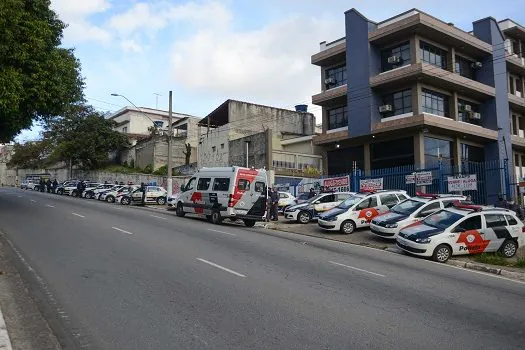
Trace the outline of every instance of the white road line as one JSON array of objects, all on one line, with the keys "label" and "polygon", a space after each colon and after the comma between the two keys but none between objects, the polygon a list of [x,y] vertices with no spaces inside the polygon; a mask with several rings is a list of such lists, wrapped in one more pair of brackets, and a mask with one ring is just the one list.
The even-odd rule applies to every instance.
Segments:
[{"label": "white road line", "polygon": [[340,266],[344,267],[358,271],[370,274],[381,277],[387,277],[384,275],[380,274],[362,269],[347,265],[331,261],[329,261],[329,263]]},{"label": "white road line", "polygon": [[130,232],[116,227],[112,227],[112,229],[119,231],[123,233],[125,233],[129,235],[133,235],[134,234]]},{"label": "white road line", "polygon": [[202,262],[230,273],[239,277],[247,277],[244,275],[239,273],[224,267],[201,258],[198,258],[196,259]]},{"label": "white road line", "polygon": [[12,346],[8,332],[6,326],[4,318],[2,313],[0,309],[0,347],[1,349],[12,350]]},{"label": "white road line", "polygon": [[47,204],[46,203],[46,207],[53,208],[55,208],[55,206]]},{"label": "white road line", "polygon": [[168,219],[167,218],[158,216],[156,215],[150,214],[150,216],[156,218],[164,220]]},{"label": "white road line", "polygon": [[19,195],[16,197],[21,198],[24,196]]},{"label": "white road line", "polygon": [[85,218],[85,216],[75,213],[70,213],[73,215],[83,218]]},{"label": "white road line", "polygon": [[232,233],[216,230],[212,229],[208,229],[208,231],[210,231],[214,232],[228,235],[232,236],[236,236],[237,235]]},{"label": "white road line", "polygon": [[31,202],[36,203],[36,200],[30,199]]}]

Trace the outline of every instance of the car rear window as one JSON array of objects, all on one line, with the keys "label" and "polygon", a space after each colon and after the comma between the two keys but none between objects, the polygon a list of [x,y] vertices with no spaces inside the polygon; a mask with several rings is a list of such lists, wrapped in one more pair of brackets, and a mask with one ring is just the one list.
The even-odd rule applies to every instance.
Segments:
[{"label": "car rear window", "polygon": [[507,226],[507,223],[505,217],[501,214],[487,214],[485,215],[486,223],[487,227],[490,228],[499,227],[503,227]]},{"label": "car rear window", "polygon": [[518,224],[517,220],[512,216],[508,215],[505,215],[506,218],[509,226],[513,226]]},{"label": "car rear window", "polygon": [[238,189],[241,191],[249,191],[250,189],[250,181],[245,179],[239,179],[237,185]]},{"label": "car rear window", "polygon": [[213,184],[213,190],[216,191],[228,191],[230,186],[230,178],[215,178]]}]

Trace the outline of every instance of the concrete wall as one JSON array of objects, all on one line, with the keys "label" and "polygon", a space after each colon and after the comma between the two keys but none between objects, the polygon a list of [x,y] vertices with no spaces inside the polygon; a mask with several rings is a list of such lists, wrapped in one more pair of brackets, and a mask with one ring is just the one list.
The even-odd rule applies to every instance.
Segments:
[{"label": "concrete wall", "polygon": [[135,161],[135,166],[140,168],[144,168],[149,165],[153,166],[155,155],[155,140],[146,140],[138,143],[135,147],[136,156]]},{"label": "concrete wall", "polygon": [[248,167],[263,168],[269,169],[269,161],[267,152],[269,140],[269,131],[266,132],[255,134],[235,140],[229,142],[229,150],[228,165],[234,166],[246,166],[246,155],[247,151],[246,147],[246,143],[248,140]]},{"label": "concrete wall", "polygon": [[229,146],[229,138],[228,131],[215,129],[206,134],[202,135],[198,150],[198,168],[206,167],[229,166],[228,162]]},{"label": "concrete wall", "polygon": [[[167,164],[168,158],[168,145],[167,140],[163,137],[157,137],[137,143],[136,147],[136,158],[135,163],[137,167],[143,168],[148,165],[152,165],[154,171]],[[172,140],[172,163],[174,168],[185,164],[185,158],[186,144],[187,138],[183,137],[174,137]],[[193,163],[197,161],[197,148],[192,147],[190,158],[190,163]]]}]

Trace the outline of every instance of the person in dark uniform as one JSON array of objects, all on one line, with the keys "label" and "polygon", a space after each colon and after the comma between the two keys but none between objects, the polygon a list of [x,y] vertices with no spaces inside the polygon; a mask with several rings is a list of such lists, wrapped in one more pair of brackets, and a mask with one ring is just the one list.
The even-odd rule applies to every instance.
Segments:
[{"label": "person in dark uniform", "polygon": [[141,206],[145,206],[145,202],[147,186],[142,181],[141,186],[141,202]]},{"label": "person in dark uniform", "polygon": [[278,221],[278,209],[279,195],[277,190],[275,187],[272,189],[271,196],[271,220],[274,221]]},{"label": "person in dark uniform", "polygon": [[58,186],[58,183],[56,179],[55,178],[52,184],[52,193],[56,193],[56,190]]},{"label": "person in dark uniform", "polygon": [[45,188],[45,182],[43,178],[41,178],[39,182],[39,190],[40,192],[44,192]]},{"label": "person in dark uniform", "polygon": [[46,181],[46,187],[47,193],[51,193],[51,181],[52,180],[48,179]]},{"label": "person in dark uniform", "polygon": [[308,199],[315,197],[316,194],[314,188],[311,188],[308,194]]}]

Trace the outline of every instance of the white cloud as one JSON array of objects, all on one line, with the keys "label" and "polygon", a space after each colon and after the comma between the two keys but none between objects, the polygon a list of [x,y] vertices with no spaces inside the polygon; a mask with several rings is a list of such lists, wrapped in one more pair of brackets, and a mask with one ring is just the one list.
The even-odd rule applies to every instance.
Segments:
[{"label": "white cloud", "polygon": [[[224,29],[216,28],[202,29],[192,36],[176,42],[171,55],[174,80],[184,86],[200,92],[213,93],[234,98],[244,99],[253,102],[266,103],[291,108],[297,104],[309,103],[312,95],[320,91],[320,81],[319,68],[311,65],[310,58],[318,49],[318,42],[325,40],[332,40],[339,37],[343,31],[338,22],[332,19],[316,19],[312,17],[298,16],[274,23],[255,31],[237,32],[229,28]],[[319,116],[320,108],[314,107],[314,113]]]},{"label": "white cloud", "polygon": [[227,24],[230,20],[230,14],[223,6],[216,2],[197,3],[191,2],[179,5],[173,5],[166,1],[161,2],[151,3],[145,2],[137,3],[127,11],[113,16],[109,21],[109,26],[117,31],[123,36],[128,36],[141,31],[155,32],[176,21],[186,21],[201,25],[208,23],[215,25]]},{"label": "white cloud", "polygon": [[102,43],[108,43],[111,39],[111,34],[106,30],[99,26],[93,25],[88,21],[88,17],[94,14],[105,12],[111,7],[107,0],[86,0],[82,1],[74,0],[51,0],[51,7],[59,16],[61,20],[69,25],[64,32],[64,36],[67,41],[76,43],[84,41],[94,41]]},{"label": "white cloud", "polygon": [[125,52],[136,52],[134,53],[142,52],[142,47],[137,43],[134,40],[128,39],[121,41],[121,47],[124,51]]}]

